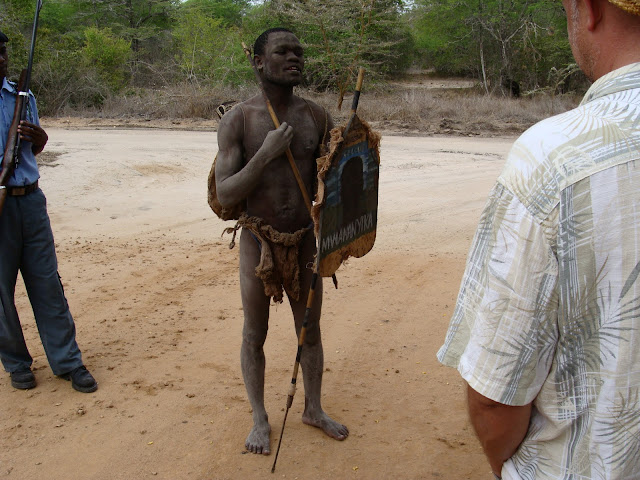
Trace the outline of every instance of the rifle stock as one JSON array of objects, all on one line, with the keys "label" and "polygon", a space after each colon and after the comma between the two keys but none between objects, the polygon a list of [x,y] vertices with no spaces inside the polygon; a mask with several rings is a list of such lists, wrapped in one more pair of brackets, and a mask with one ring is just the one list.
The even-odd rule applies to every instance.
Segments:
[{"label": "rifle stock", "polygon": [[[7,137],[2,164],[2,170],[0,174],[0,214],[1,216],[7,194],[6,186],[14,171],[20,146],[20,140],[18,132],[18,126],[23,117],[26,112],[26,108],[28,101],[28,95],[22,95],[18,94],[16,100],[13,118]],[[25,86],[27,75],[27,69],[23,69],[18,84],[17,91],[22,92]]]}]

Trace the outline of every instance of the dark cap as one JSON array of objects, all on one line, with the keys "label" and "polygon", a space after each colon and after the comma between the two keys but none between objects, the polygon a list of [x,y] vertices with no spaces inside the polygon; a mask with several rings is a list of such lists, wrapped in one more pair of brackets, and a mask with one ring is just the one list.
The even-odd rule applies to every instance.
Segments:
[{"label": "dark cap", "polygon": [[4,34],[5,33],[0,32],[0,42],[5,42],[5,43],[9,41],[8,37]]}]

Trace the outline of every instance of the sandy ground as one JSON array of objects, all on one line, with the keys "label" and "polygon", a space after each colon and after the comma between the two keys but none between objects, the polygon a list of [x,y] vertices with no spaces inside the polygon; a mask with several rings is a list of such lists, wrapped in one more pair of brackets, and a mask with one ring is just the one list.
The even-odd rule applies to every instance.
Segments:
[{"label": "sandy ground", "polygon": [[[242,320],[237,273],[238,253],[221,234],[226,225],[215,217],[206,203],[206,178],[217,147],[215,132],[153,129],[89,128],[78,130],[44,122],[50,138],[41,173],[57,244],[60,272],[77,326],[77,337],[85,362],[101,386],[94,394],[77,393],[49,370],[21,281],[16,295],[39,386],[32,391],[13,390],[8,375],[0,375],[0,479],[276,479],[489,479],[490,471],[467,420],[462,383],[456,371],[439,365],[434,357],[443,340],[476,222],[489,190],[500,170],[513,138],[411,137],[384,135],[381,147],[380,202],[377,241],[369,255],[350,261],[338,270],[339,290],[326,281],[322,322],[325,359],[323,406],[328,413],[350,427],[351,436],[341,443],[300,422],[305,395],[300,386],[288,418],[275,474],[269,473],[274,458],[245,453],[244,440],[251,426],[250,408],[243,385],[239,360]],[[296,339],[287,303],[273,308],[267,345],[266,402],[273,428],[272,451],[277,446],[296,349]]]}]

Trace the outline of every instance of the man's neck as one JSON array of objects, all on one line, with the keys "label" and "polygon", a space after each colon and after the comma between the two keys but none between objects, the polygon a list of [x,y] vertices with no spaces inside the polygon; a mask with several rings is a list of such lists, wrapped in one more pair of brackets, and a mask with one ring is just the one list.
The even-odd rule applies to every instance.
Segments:
[{"label": "man's neck", "polygon": [[264,82],[263,85],[264,90],[272,105],[276,109],[287,108],[291,103],[294,97],[293,91],[293,87],[276,85],[277,84],[268,83]]},{"label": "man's neck", "polygon": [[593,52],[593,81],[617,69],[633,63],[640,62],[640,18],[627,13],[604,1],[604,19],[592,33],[596,47]]}]

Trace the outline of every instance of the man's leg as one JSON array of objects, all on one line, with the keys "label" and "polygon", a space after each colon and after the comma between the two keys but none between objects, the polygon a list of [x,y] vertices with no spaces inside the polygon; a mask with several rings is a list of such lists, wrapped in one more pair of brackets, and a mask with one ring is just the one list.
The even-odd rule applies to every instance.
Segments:
[{"label": "man's leg", "polygon": [[33,310],[41,340],[50,365],[55,376],[65,374],[83,365],[81,354],[75,339],[75,326],[58,274],[54,240],[46,210],[46,201],[42,192],[38,190],[28,196],[20,198],[20,205],[24,213],[23,218],[25,236],[21,262],[21,271]]},{"label": "man's leg", "polygon": [[253,427],[246,440],[245,445],[248,451],[259,454],[270,454],[270,426],[264,404],[264,391],[265,359],[263,347],[267,336],[270,298],[265,295],[262,281],[255,276],[255,269],[260,259],[260,252],[257,241],[253,238],[249,231],[243,229],[240,240],[240,286],[244,317],[243,334],[241,352],[241,364],[244,381],[248,396],[253,412]]},{"label": "man's leg", "polygon": [[[305,408],[302,419],[304,423],[320,428],[331,437],[343,441],[349,434],[348,428],[332,419],[324,412],[321,406],[321,391],[324,362],[320,328],[320,321],[323,291],[322,286],[322,279],[318,278],[315,289],[313,302],[309,317],[302,351],[300,364],[302,369],[305,394]],[[300,251],[300,267],[301,289],[300,297],[297,302],[289,298],[295,321],[296,333],[300,334],[307,303],[309,290],[313,273],[310,267],[313,261],[316,250],[314,232],[309,232],[304,239]]]},{"label": "man's leg", "polygon": [[32,364],[32,358],[28,351],[14,301],[15,289],[22,249],[22,228],[19,210],[14,197],[7,197],[3,212],[0,216],[0,357],[6,372],[20,372],[29,370]]}]

